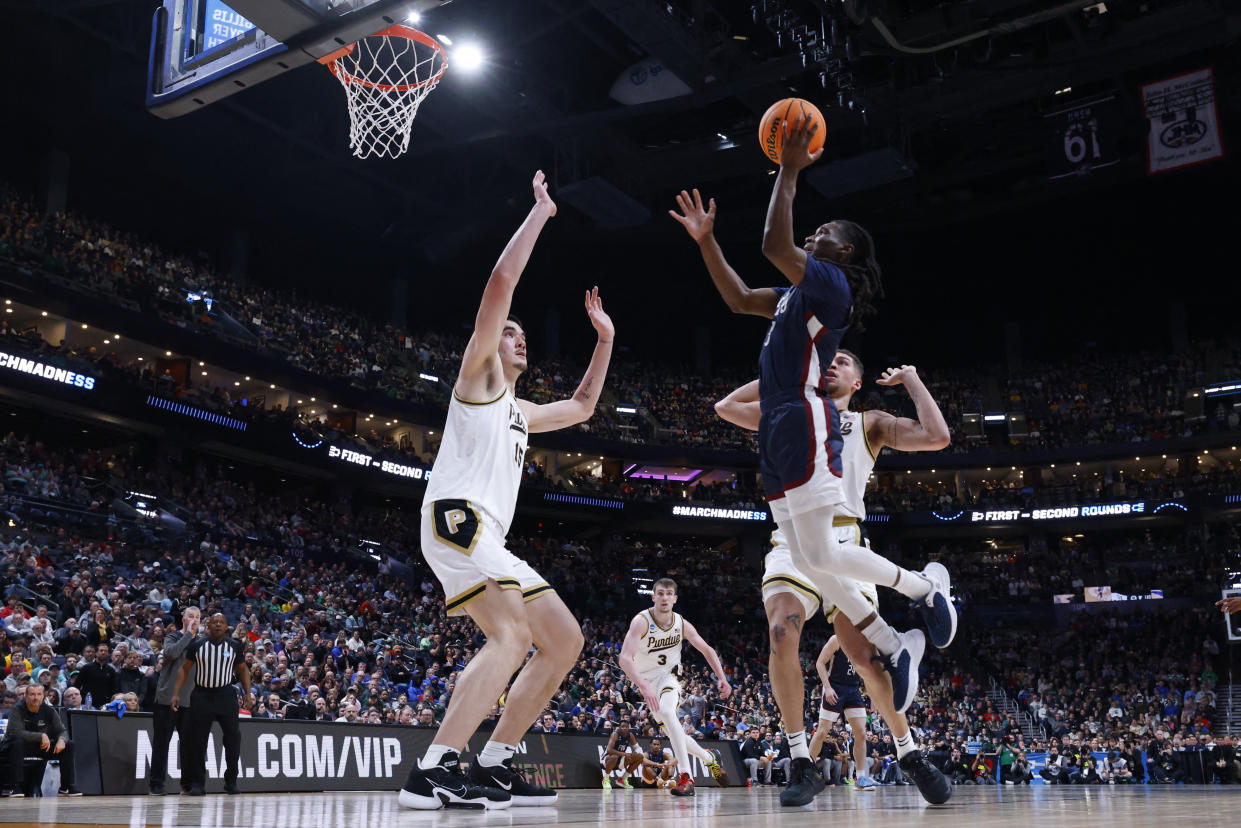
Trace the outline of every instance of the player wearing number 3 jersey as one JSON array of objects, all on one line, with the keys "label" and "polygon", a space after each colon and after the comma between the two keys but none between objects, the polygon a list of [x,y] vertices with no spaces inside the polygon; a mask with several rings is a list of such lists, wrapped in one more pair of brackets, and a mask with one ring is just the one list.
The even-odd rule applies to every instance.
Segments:
[{"label": "player wearing number 3 jersey", "polygon": [[700,747],[684,730],[677,716],[681,690],[680,679],[682,642],[688,642],[702,653],[715,674],[721,699],[728,699],[732,691],[716,651],[698,634],[694,626],[672,610],[677,598],[677,585],[671,578],[661,578],[653,583],[653,606],[633,618],[622,646],[620,665],[639,690],[651,711],[668,736],[677,762],[678,772],[672,795],[689,796],[695,793],[688,756],[693,755],[702,761],[720,785],[727,782],[718,756]]},{"label": "player wearing number 3 jersey", "polygon": [[[535,205],[501,255],[487,283],[453,391],[443,438],[424,498],[421,528],[422,553],[444,589],[449,615],[468,614],[486,636],[486,642],[463,671],[435,740],[410,772],[398,798],[405,807],[432,810],[449,805],[480,809],[556,803],[556,792],[527,783],[511,765],[517,743],[572,667],[583,644],[580,626],[559,597],[534,569],[506,549],[503,542],[514,512],[528,435],[565,428],[589,420],[598,402],[611,356],[614,329],[595,288],[585,294],[585,310],[599,338],[585,376],[572,398],[540,405],[515,397],[515,383],[527,368],[525,332],[510,312],[513,293],[544,224],[557,212],[540,170],[533,179]],[[473,759],[468,777],[458,766],[458,756],[518,668],[501,718],[485,748]],[[537,651],[522,668],[532,643]]]}]

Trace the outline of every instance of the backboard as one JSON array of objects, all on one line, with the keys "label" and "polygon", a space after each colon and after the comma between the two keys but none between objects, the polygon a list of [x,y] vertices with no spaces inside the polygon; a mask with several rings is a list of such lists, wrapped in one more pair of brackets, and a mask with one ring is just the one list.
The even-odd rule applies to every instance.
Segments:
[{"label": "backboard", "polygon": [[[1241,641],[1241,612],[1225,616],[1228,638],[1231,641]],[[1226,599],[1230,598],[1241,597],[1241,587],[1234,585],[1234,587],[1222,589],[1222,597]]]},{"label": "backboard", "polygon": [[146,101],[147,110],[163,118],[178,117],[285,72],[314,61],[393,24],[404,23],[452,0],[163,0],[153,20]]}]

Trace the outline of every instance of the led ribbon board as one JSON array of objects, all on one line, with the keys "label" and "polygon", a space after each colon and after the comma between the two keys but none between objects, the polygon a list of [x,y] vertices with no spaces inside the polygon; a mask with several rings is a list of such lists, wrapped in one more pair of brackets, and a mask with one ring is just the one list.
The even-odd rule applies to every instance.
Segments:
[{"label": "led ribbon board", "polygon": [[1099,504],[1031,509],[1005,509],[967,512],[970,522],[1003,523],[1022,521],[1036,521],[1145,515],[1157,510],[1148,510],[1146,503],[1140,501],[1105,504]]},{"label": "led ribbon board", "polygon": [[0,367],[43,379],[50,382],[54,382],[89,391],[95,389],[97,381],[95,377],[4,352],[0,352]]}]

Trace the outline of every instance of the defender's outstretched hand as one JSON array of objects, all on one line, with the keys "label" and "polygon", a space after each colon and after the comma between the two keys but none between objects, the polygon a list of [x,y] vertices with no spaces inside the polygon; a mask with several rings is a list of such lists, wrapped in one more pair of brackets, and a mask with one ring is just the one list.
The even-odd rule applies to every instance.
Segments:
[{"label": "defender's outstretched hand", "polygon": [[549,196],[545,180],[545,175],[542,170],[537,170],[533,179],[533,192],[536,203],[546,203],[550,208],[550,215],[555,216],[557,211],[557,207],[553,200]]},{"label": "defender's outstretched hand", "polygon": [[809,147],[811,140],[818,130],[818,124],[800,114],[794,121],[785,121],[782,126],[784,133],[780,156],[781,166],[798,172],[818,160],[824,151],[821,147],[817,152],[809,153]]},{"label": "defender's outstretched hand", "polygon": [[1232,614],[1241,611],[1241,596],[1231,596],[1217,602],[1216,606],[1221,607],[1223,611],[1228,614]]},{"label": "defender's outstretched hand", "polygon": [[601,298],[599,296],[599,289],[597,285],[591,290],[586,292],[585,299],[585,308],[591,323],[597,332],[599,339],[604,342],[612,342],[614,335],[614,325],[608,314],[604,311]]},{"label": "defender's outstretched hand", "polygon": [[712,235],[716,211],[716,205],[714,199],[709,199],[708,206],[705,210],[698,189],[693,189],[692,197],[684,189],[675,197],[681,213],[669,209],[669,215],[681,224],[696,242],[701,242]]},{"label": "defender's outstretched hand", "polygon": [[917,377],[916,367],[912,365],[903,365],[898,368],[888,367],[876,382],[881,385],[892,386],[903,384],[910,378]]}]

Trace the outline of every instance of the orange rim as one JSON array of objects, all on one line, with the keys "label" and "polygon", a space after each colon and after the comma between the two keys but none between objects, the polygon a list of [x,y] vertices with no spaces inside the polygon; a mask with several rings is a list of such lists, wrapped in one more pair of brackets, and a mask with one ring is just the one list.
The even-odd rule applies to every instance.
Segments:
[{"label": "orange rim", "polygon": [[347,72],[340,64],[340,59],[353,52],[356,43],[350,44],[319,59],[334,75],[344,83],[357,85],[385,92],[405,92],[437,83],[446,71],[447,65],[447,56],[443,46],[439,41],[425,33],[407,26],[396,24],[373,34],[371,37],[397,37],[407,39],[433,49],[440,55],[440,68],[433,76],[414,84],[388,84],[372,82]]}]

